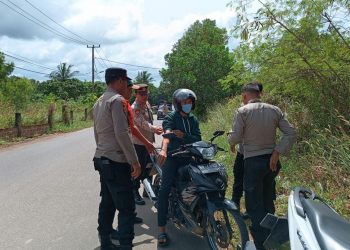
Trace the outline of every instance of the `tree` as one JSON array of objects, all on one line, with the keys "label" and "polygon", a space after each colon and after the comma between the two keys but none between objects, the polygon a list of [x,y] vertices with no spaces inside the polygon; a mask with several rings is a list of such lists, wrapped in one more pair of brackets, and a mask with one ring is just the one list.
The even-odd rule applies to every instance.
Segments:
[{"label": "tree", "polygon": [[90,94],[97,96],[101,95],[105,89],[105,84],[101,82],[95,82],[95,87],[93,92],[92,89],[92,82],[84,82],[77,79],[68,79],[64,81],[50,80],[39,83],[37,89],[38,93],[42,95],[48,95],[52,94],[58,98],[58,99],[62,99],[67,101],[70,100],[76,100]]},{"label": "tree", "polygon": [[80,72],[78,71],[72,71],[72,69],[73,65],[69,65],[66,63],[61,63],[57,66],[57,70],[50,73],[49,76],[52,80],[65,81],[72,78],[78,74]]},{"label": "tree", "polygon": [[154,81],[154,80],[150,73],[146,71],[141,71],[140,73],[139,71],[135,79],[134,80],[135,83],[138,84],[145,84],[149,85],[153,83]]},{"label": "tree", "polygon": [[240,36],[243,40],[239,48],[235,50],[234,54],[242,66],[239,70],[236,64],[224,81],[228,89],[243,81],[257,79],[264,83],[268,90],[283,103],[287,105],[297,105],[299,110],[298,115],[303,118],[298,120],[299,133],[309,134],[312,128],[322,128],[331,126],[336,129],[340,127],[346,131],[350,127],[342,120],[348,120],[350,116],[349,104],[350,100],[350,86],[349,81],[350,63],[350,27],[348,18],[350,14],[348,1],[338,0],[323,0],[315,1],[311,0],[291,1],[278,0],[274,1],[260,1],[261,7],[254,16],[248,14],[247,1],[240,1],[237,6],[238,20],[237,26],[233,29],[236,36]]},{"label": "tree", "polygon": [[227,43],[228,39],[226,30],[218,28],[213,20],[206,19],[202,21],[197,21],[189,27],[183,36],[173,47],[171,52],[165,56],[166,68],[162,69],[160,73],[163,79],[160,86],[161,90],[167,93],[160,93],[166,96],[170,99],[174,90],[181,88],[187,88],[191,89],[197,94],[198,100],[196,107],[198,114],[205,116],[208,106],[216,102],[221,101],[225,94],[222,90],[219,80],[227,75],[231,66],[231,61]]},{"label": "tree", "polygon": [[12,63],[8,63],[10,64],[5,63],[5,58],[4,54],[0,52],[0,80],[7,78],[13,71],[14,67],[14,64]]},{"label": "tree", "polygon": [[12,104],[15,109],[16,112],[19,112],[26,108],[30,102],[30,101],[35,89],[31,81],[25,78],[13,77],[7,79],[0,85],[0,89],[4,96],[7,101]]},{"label": "tree", "polygon": [[154,104],[158,103],[158,88],[154,86],[153,81],[154,83],[154,79],[150,73],[146,71],[140,71],[142,72],[138,72],[137,76],[135,77],[134,82],[136,84],[147,84],[149,92],[150,92],[149,101],[152,105],[156,105]]}]

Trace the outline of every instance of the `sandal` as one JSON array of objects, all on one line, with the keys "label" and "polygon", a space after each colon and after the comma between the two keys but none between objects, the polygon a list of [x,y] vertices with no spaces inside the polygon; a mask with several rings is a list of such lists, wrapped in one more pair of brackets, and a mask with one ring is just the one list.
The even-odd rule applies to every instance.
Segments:
[{"label": "sandal", "polygon": [[168,245],[169,243],[169,239],[167,233],[162,233],[158,235],[158,246],[160,247],[164,247]]}]

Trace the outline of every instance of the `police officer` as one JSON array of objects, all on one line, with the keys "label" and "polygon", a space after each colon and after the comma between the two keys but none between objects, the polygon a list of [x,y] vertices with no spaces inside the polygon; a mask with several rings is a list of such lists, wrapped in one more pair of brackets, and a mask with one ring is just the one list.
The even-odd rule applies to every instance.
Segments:
[{"label": "police officer", "polygon": [[[153,115],[148,99],[149,93],[147,84],[138,84],[136,90],[136,98],[132,106],[134,117],[134,122],[137,127],[141,133],[149,142],[154,143],[155,139],[154,134],[160,135],[163,131],[161,127],[153,125]],[[141,179],[146,178],[145,171],[147,164],[151,162],[150,156],[144,142],[143,142],[133,135],[133,140],[135,149],[141,166],[141,173],[140,177],[134,180],[134,193],[135,203],[139,205],[143,205],[146,203],[142,198],[139,193],[140,183]]]},{"label": "police officer", "polygon": [[[243,187],[244,167],[244,162],[243,147],[242,143],[239,143],[237,152],[233,168],[234,180],[233,184],[232,201],[234,201],[238,208],[240,209],[240,202],[243,195]],[[262,96],[263,86],[262,84],[258,83],[256,83],[259,89],[259,98]],[[248,218],[248,214],[244,213],[245,214],[242,214],[243,218]],[[242,107],[244,104],[243,102]]]},{"label": "police officer", "polygon": [[162,149],[158,157],[158,163],[162,168],[162,180],[158,200],[158,224],[160,232],[158,239],[158,246],[162,247],[168,245],[169,241],[165,226],[166,226],[167,215],[169,202],[168,199],[171,189],[171,187],[177,174],[178,168],[187,164],[188,160],[177,159],[167,155],[169,152],[178,148],[182,145],[196,142],[201,140],[201,134],[198,121],[192,112],[195,108],[195,103],[197,98],[194,92],[188,89],[177,89],[173,95],[173,103],[176,110],[170,113],[165,117],[162,125],[165,133],[174,133],[176,138],[169,139],[164,137],[162,144]]},{"label": "police officer", "polygon": [[[279,160],[279,155],[288,153],[296,139],[296,131],[286,119],[283,113],[278,107],[261,102],[259,92],[259,86],[255,83],[251,83],[244,86],[242,95],[244,106],[239,108],[235,115],[232,127],[232,131],[229,135],[228,141],[231,147],[231,151],[235,152],[235,145],[241,142],[243,143],[244,165],[244,189],[247,212],[251,218],[252,224],[250,230],[255,242],[257,249],[264,249],[263,243],[267,238],[269,231],[261,227],[260,223],[267,213],[274,214],[275,210],[274,203],[275,189],[274,180],[281,166]],[[281,139],[276,145],[276,131],[278,127],[283,134]]]},{"label": "police officer", "polygon": [[99,208],[98,221],[98,230],[100,237],[102,250],[117,249],[111,242],[110,235],[113,230],[112,226],[116,209],[119,211],[118,216],[118,224],[120,248],[127,250],[132,249],[132,241],[134,237],[134,229],[135,207],[132,191],[132,178],[137,178],[140,174],[140,165],[131,138],[127,112],[127,103],[123,96],[126,94],[128,78],[126,70],[121,68],[108,68],[105,73],[105,80],[107,85],[107,89],[103,95],[95,103],[93,112],[94,116],[94,131],[97,148],[95,154],[95,167],[99,170],[101,185],[101,200]]}]

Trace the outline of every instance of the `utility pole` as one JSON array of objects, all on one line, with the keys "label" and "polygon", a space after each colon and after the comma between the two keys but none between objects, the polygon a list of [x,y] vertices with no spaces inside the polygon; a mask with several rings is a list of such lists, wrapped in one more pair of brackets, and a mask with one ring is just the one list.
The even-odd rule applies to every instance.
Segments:
[{"label": "utility pole", "polygon": [[97,45],[93,45],[91,46],[87,45],[87,48],[92,48],[92,83],[94,87],[94,76],[95,70],[94,65],[95,67],[94,51],[95,48],[100,48],[100,45],[96,46]]}]

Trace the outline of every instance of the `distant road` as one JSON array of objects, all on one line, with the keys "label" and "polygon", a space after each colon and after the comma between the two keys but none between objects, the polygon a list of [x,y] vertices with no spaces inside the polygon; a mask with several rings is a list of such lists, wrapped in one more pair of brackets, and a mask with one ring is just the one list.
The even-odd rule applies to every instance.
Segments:
[{"label": "distant road", "polygon": [[[95,147],[92,128],[57,136],[51,136],[0,150],[0,249],[36,249],[59,249],[66,250],[89,249],[93,250],[98,249],[99,244],[97,236],[97,216],[99,200],[99,180],[98,173],[93,170],[92,159]],[[138,215],[144,219],[144,224],[135,226],[136,237],[134,241],[135,249],[157,249],[157,214],[148,199],[146,206],[137,206]],[[202,250],[208,249],[206,241],[187,232],[180,231],[169,225],[169,234],[173,243],[165,249],[174,250],[185,249]],[[156,140],[160,142],[160,136]]]}]

